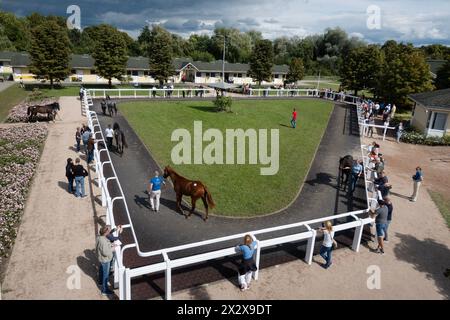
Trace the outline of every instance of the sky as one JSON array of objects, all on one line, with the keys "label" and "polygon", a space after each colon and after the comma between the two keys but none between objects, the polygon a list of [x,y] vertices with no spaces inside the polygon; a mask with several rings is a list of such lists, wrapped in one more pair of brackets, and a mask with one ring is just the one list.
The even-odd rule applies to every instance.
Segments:
[{"label": "sky", "polygon": [[340,27],[352,35],[371,43],[382,43],[390,39],[419,45],[437,43],[450,46],[450,0],[319,0],[199,0],[193,1],[171,0],[28,0],[0,0],[0,9],[22,16],[35,12],[70,17],[66,9],[71,5],[77,5],[80,9],[81,28],[101,23],[109,23],[136,38],[145,25],[160,24],[170,31],[187,38],[192,33],[203,34],[211,34],[216,26],[234,27],[242,31],[254,30],[260,31],[265,38],[272,39],[283,36],[297,36],[302,38],[308,35],[321,33],[327,28]]}]

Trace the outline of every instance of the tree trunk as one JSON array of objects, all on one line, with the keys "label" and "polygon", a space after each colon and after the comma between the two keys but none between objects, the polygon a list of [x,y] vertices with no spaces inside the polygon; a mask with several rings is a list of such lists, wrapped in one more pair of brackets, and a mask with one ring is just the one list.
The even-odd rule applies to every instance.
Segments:
[{"label": "tree trunk", "polygon": [[108,80],[108,85],[111,90],[112,87],[112,81],[110,77]]},{"label": "tree trunk", "polygon": [[53,78],[51,77],[50,79],[51,89],[53,89]]},{"label": "tree trunk", "polygon": [[356,88],[354,91],[354,96],[357,96],[358,95],[358,91]]}]

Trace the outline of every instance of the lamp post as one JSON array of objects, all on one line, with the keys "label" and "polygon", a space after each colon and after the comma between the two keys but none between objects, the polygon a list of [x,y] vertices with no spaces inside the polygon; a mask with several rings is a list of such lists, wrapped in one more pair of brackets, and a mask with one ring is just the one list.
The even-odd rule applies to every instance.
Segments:
[{"label": "lamp post", "polygon": [[227,36],[223,35],[224,41],[223,55],[222,66],[222,78],[224,84],[225,82],[225,58],[226,42],[226,37]]}]

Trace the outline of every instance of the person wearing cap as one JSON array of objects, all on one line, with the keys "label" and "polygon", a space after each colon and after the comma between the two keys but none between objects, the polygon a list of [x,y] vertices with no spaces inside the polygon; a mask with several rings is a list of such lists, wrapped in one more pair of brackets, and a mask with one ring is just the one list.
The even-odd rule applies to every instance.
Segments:
[{"label": "person wearing cap", "polygon": [[161,186],[166,184],[165,183],[164,178],[159,176],[159,172],[155,170],[155,175],[149,182],[148,192],[152,211],[156,211],[157,212],[159,211],[160,201],[161,190]]}]

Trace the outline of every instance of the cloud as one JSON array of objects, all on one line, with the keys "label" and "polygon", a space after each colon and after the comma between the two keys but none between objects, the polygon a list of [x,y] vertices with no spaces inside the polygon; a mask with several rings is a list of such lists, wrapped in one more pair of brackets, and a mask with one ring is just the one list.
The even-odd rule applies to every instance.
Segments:
[{"label": "cloud", "polygon": [[279,21],[273,18],[269,18],[271,19],[266,19],[262,21],[269,24],[276,24],[280,23]]}]

